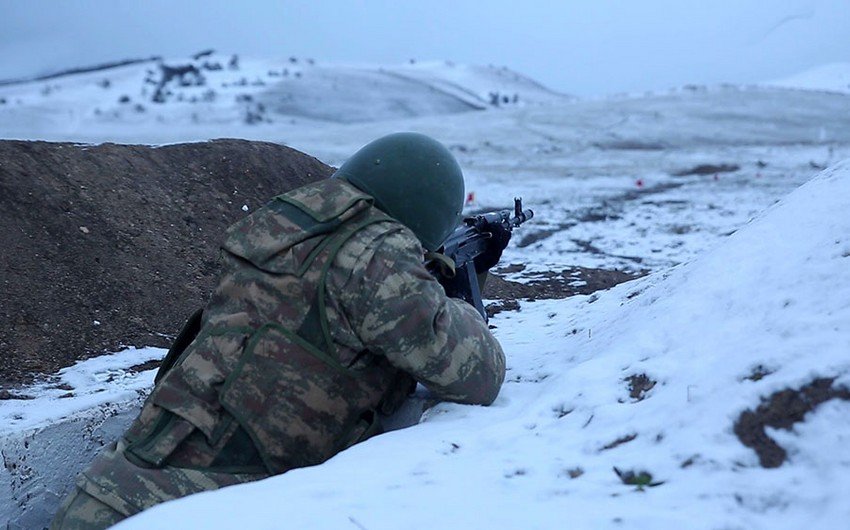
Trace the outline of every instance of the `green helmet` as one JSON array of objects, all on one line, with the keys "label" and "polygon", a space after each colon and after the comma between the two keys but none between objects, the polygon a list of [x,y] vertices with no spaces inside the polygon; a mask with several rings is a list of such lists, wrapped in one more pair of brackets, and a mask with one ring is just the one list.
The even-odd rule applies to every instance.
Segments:
[{"label": "green helmet", "polygon": [[464,184],[461,168],[449,150],[436,140],[418,133],[395,133],[377,139],[360,149],[337,170],[333,177],[343,179],[374,198],[377,207],[411,229],[426,249],[432,251],[438,249],[461,221],[464,198]]}]

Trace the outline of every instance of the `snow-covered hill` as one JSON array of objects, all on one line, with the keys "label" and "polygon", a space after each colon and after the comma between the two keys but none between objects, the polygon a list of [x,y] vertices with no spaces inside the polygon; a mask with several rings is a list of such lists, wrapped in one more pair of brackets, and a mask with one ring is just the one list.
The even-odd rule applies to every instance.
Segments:
[{"label": "snow-covered hill", "polygon": [[[278,528],[282,520],[294,528],[671,528],[842,528],[850,515],[850,460],[846,445],[850,435],[850,356],[850,161],[821,174],[694,263],[588,298],[522,304],[522,311],[495,319],[496,332],[509,355],[508,381],[494,406],[487,408],[443,404],[428,412],[423,424],[371,440],[313,468],[298,470],[255,484],[199,495],[155,508],[118,527],[127,529],[189,524],[206,528]],[[762,468],[757,453],[743,444],[735,432],[745,410],[755,411],[762,423],[771,420],[759,407],[778,391],[802,389],[821,379],[843,399],[800,398],[804,409],[784,411],[790,429],[768,425],[765,432],[788,453],[777,469]]]},{"label": "snow-covered hill", "polygon": [[765,85],[796,89],[826,91],[850,94],[850,63],[832,63],[813,68],[786,78],[770,81]]},{"label": "snow-covered hill", "polygon": [[569,99],[505,68],[459,65],[449,62],[418,63],[396,66],[356,65],[320,65],[311,59],[265,60],[202,53],[190,60],[151,60],[75,73],[39,80],[0,85],[0,137],[40,138],[44,135],[81,133],[104,126],[166,128],[178,125],[203,128],[310,120],[345,123],[459,113],[500,107],[520,107]]}]

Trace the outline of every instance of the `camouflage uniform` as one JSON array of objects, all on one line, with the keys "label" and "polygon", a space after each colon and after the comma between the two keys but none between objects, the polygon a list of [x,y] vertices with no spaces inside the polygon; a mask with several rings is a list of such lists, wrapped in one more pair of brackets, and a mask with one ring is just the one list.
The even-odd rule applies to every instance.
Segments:
[{"label": "camouflage uniform", "polygon": [[[228,229],[223,247],[224,273],[203,314],[200,333],[157,384],[138,417],[118,445],[104,452],[77,480],[79,490],[124,517],[170,499],[285,472],[289,469],[321,463],[341,450],[380,431],[379,415],[394,412],[419,381],[444,400],[488,405],[496,398],[504,377],[504,354],[479,314],[467,303],[449,298],[422,265],[423,249],[413,232],[372,205],[372,198],[340,179],[329,179],[276,197],[268,205]],[[87,516],[61,511],[54,522],[55,528],[103,528],[104,523],[76,524]],[[83,496],[88,514],[104,509]]]}]

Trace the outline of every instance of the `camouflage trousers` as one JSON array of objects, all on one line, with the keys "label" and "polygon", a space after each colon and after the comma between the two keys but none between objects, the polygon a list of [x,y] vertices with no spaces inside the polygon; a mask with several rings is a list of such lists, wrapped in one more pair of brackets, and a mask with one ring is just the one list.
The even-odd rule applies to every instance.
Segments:
[{"label": "camouflage trousers", "polygon": [[127,517],[77,487],[74,493],[68,496],[51,522],[50,530],[99,530],[109,528]]},{"label": "camouflage trousers", "polygon": [[269,474],[239,474],[219,473],[195,469],[179,468],[165,465],[159,468],[145,468],[137,466],[125,458],[126,441],[122,439],[103,450],[87,469],[77,477],[76,488],[64,502],[51,524],[50,530],[98,530],[110,527],[122,520],[160,503],[204,491],[266,478]]}]

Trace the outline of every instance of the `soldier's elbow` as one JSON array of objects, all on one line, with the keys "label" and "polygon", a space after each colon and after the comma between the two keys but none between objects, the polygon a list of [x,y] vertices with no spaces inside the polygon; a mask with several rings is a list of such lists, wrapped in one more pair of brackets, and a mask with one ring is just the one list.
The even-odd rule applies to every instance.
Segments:
[{"label": "soldier's elbow", "polygon": [[501,370],[494,373],[493,382],[486,390],[482,397],[480,404],[485,406],[489,406],[495,401],[499,394],[505,377],[504,367],[501,367]]},{"label": "soldier's elbow", "polygon": [[465,402],[469,404],[473,404],[487,406],[491,405],[499,395],[505,376],[504,363],[496,363],[496,364],[481,372],[475,383],[467,394]]},{"label": "soldier's elbow", "polygon": [[501,387],[500,385],[494,388],[486,394],[482,395],[480,400],[476,403],[485,406],[489,406],[495,401],[498,396],[500,392]]}]

